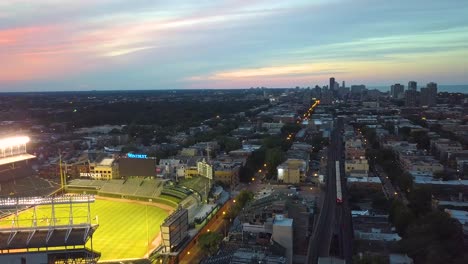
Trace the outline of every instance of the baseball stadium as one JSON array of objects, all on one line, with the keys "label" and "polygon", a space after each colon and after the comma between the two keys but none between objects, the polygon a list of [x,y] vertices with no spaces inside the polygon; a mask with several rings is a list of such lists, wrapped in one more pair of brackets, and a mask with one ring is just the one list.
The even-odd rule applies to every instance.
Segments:
[{"label": "baseball stadium", "polygon": [[62,175],[60,184],[37,177],[31,176],[30,161],[36,157],[26,153],[27,137],[6,140],[2,143],[9,142],[1,147],[0,168],[0,250],[0,262],[19,257],[23,260],[43,258],[47,263],[66,263],[71,260],[83,263],[134,261],[142,259],[149,259],[162,248],[162,240],[160,230],[162,223],[178,208],[186,208],[190,217],[194,215],[200,203],[207,195],[202,192],[206,187],[206,178],[196,177],[177,185],[169,181],[147,177],[127,177],[123,179],[108,180],[76,179],[68,181]]}]

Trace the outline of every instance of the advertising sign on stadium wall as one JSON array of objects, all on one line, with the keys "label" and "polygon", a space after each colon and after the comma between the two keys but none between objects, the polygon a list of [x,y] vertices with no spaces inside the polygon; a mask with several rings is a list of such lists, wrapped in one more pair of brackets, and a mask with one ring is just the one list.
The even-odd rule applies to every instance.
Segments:
[{"label": "advertising sign on stadium wall", "polygon": [[148,159],[140,158],[119,158],[119,175],[124,178],[129,177],[156,177],[156,159],[146,158]]},{"label": "advertising sign on stadium wall", "polygon": [[86,177],[97,178],[101,178],[101,173],[80,173],[80,177]]},{"label": "advertising sign on stadium wall", "polygon": [[145,159],[148,158],[146,154],[138,154],[128,153],[127,156],[129,158],[141,159]]}]

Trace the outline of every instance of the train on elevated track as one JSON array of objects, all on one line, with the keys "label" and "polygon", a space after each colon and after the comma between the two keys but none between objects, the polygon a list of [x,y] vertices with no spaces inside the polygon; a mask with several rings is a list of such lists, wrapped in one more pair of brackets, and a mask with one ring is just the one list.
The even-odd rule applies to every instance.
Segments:
[{"label": "train on elevated track", "polygon": [[336,173],[336,201],[339,205],[340,204],[343,202],[342,191],[341,179],[340,170],[340,163],[339,161],[335,161]]}]

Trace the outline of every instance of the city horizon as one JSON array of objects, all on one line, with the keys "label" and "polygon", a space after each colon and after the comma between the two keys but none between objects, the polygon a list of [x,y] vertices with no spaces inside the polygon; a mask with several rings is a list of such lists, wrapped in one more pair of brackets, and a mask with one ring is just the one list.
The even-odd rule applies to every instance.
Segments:
[{"label": "city horizon", "polygon": [[[255,86],[247,87],[222,87],[218,88],[214,87],[210,88],[154,88],[128,89],[123,89],[101,88],[93,89],[71,90],[60,89],[54,90],[24,90],[18,91],[10,90],[0,91],[0,94],[17,93],[29,93],[68,92],[72,93],[75,92],[100,92],[131,91],[137,92],[140,91],[168,91],[213,90],[237,90],[260,89],[294,89],[298,87],[302,89],[306,89],[308,88],[312,89],[317,86],[321,88],[329,86],[326,84],[313,84],[315,85],[303,86],[298,86],[294,85],[287,87],[277,87]],[[438,88],[438,92],[459,93],[468,94],[468,84],[440,84],[436,82]],[[354,86],[364,85],[368,90],[378,90],[383,93],[391,91],[391,86],[395,84],[400,84],[404,86],[406,91],[408,87],[407,83],[398,82],[386,85],[369,85],[365,83],[346,84],[346,88],[350,88]],[[418,81],[417,89],[419,90],[425,87],[428,82],[420,85]]]},{"label": "city horizon", "polygon": [[462,1],[384,1],[372,5],[367,0],[305,1],[301,0],[262,2],[229,1],[193,3],[152,3],[145,1],[126,3],[116,0],[99,3],[88,1],[61,3],[49,0],[41,0],[30,4],[19,1],[5,1],[0,4],[2,23],[0,30],[0,57],[7,67],[0,74],[0,91],[67,91],[111,89],[116,90],[166,89],[171,86],[180,89],[235,89],[261,86],[272,87],[310,86],[322,83],[331,75],[350,83],[366,83],[370,86],[388,86],[401,80],[417,80],[421,83],[433,82],[462,85],[468,84],[464,59],[468,54],[468,20],[465,15],[468,8]]}]

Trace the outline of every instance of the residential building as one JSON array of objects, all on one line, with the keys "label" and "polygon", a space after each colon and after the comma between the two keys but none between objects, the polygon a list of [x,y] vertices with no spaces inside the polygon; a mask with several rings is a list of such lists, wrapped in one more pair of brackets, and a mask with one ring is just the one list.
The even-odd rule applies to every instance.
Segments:
[{"label": "residential building", "polygon": [[415,91],[417,91],[417,82],[415,81],[409,81],[408,84],[408,90]]},{"label": "residential building", "polygon": [[407,89],[409,90],[405,91],[405,106],[410,107],[414,107],[418,106],[418,93],[417,91],[412,89]]},{"label": "residential building", "polygon": [[104,180],[117,179],[119,178],[119,168],[117,163],[114,158],[105,158],[98,162],[99,163],[90,164],[90,174],[91,178]]},{"label": "residential building", "polygon": [[369,172],[369,165],[367,159],[363,158],[348,160],[345,161],[345,172],[348,177],[367,177]]},{"label": "residential building", "polygon": [[287,159],[286,161],[281,164],[277,167],[278,177],[278,181],[285,183],[298,184],[296,183],[304,182],[306,177],[307,165],[305,160],[299,159]]},{"label": "residential building", "polygon": [[390,96],[394,99],[399,99],[403,98],[404,94],[404,86],[398,83],[391,86],[391,91]]},{"label": "residential building", "polygon": [[230,188],[237,186],[239,182],[239,171],[241,166],[242,165],[237,162],[216,162],[214,166],[214,176],[213,178],[215,182],[220,182],[227,186],[232,187]]},{"label": "residential building", "polygon": [[421,88],[421,105],[424,106],[435,106],[437,102],[436,103],[437,97],[437,84],[432,82],[426,85],[428,86],[425,88]]},{"label": "residential building", "polygon": [[180,153],[181,156],[194,156],[198,155],[198,150],[195,148],[183,148]]},{"label": "residential building", "polygon": [[272,240],[276,242],[282,246],[286,249],[286,253],[287,263],[291,264],[293,260],[293,219],[284,217],[284,216],[279,214],[274,217],[273,225]]},{"label": "residential building", "polygon": [[436,140],[431,140],[431,150],[434,156],[438,158],[440,160],[447,160],[450,154],[454,152],[462,151],[463,150],[463,146],[459,142],[450,140],[451,139],[434,139]]}]

